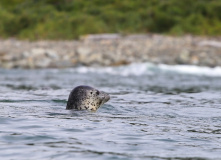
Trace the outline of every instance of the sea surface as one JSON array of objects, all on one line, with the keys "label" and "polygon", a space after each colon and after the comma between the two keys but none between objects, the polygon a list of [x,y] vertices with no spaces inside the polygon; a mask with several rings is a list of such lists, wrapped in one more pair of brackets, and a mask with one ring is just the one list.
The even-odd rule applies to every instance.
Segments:
[{"label": "sea surface", "polygon": [[[115,160],[119,159],[126,160],[134,159],[139,160],[143,159],[164,160],[204,160],[208,159],[221,160],[221,67],[212,68],[191,66],[170,66],[161,64],[157,65],[146,63],[118,67],[110,67],[96,68],[82,67],[66,69],[48,69],[30,70],[14,69],[12,70],[0,69],[0,159],[5,160],[37,160],[35,159],[48,160],[75,159],[79,160],[84,159]],[[65,110],[67,99],[71,90],[78,85],[89,85],[109,93],[112,98],[105,104],[95,112],[85,111],[75,111]]]}]

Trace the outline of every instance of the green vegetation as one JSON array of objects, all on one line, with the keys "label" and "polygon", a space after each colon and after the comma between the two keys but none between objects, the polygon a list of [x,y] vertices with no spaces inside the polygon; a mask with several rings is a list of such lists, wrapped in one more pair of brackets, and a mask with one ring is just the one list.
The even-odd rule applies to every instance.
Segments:
[{"label": "green vegetation", "polygon": [[0,0],[0,37],[4,38],[11,37],[15,37],[23,39],[73,39],[85,34],[102,33],[121,33],[125,34],[134,33],[158,33],[178,35],[188,34],[201,35],[221,35],[221,0]]}]

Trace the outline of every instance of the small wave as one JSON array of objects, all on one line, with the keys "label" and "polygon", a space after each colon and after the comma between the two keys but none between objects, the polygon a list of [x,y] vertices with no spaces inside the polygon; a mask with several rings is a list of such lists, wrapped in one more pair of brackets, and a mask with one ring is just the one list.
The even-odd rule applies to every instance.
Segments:
[{"label": "small wave", "polygon": [[213,68],[209,67],[200,66],[188,65],[171,65],[161,64],[143,63],[132,63],[132,64],[124,66],[114,67],[105,67],[101,68],[93,67],[80,67],[72,69],[70,70],[79,73],[105,73],[113,75],[129,76],[133,76],[150,75],[161,73],[171,73],[188,74],[202,76],[208,76],[221,77],[221,67],[219,66]]},{"label": "small wave", "polygon": [[221,67],[219,66],[213,68],[209,67],[202,66],[186,65],[171,65],[159,64],[157,67],[161,70],[163,71],[172,72],[187,74],[197,75],[208,76],[220,77],[221,75]]},{"label": "small wave", "polygon": [[115,67],[83,67],[79,67],[72,70],[79,73],[105,73],[113,75],[129,76],[132,75],[137,76],[145,74],[152,74],[152,71],[149,71],[148,69],[150,65],[152,66],[152,64],[147,63],[143,64],[144,63],[136,64],[138,63],[134,63],[132,64],[123,66]]}]

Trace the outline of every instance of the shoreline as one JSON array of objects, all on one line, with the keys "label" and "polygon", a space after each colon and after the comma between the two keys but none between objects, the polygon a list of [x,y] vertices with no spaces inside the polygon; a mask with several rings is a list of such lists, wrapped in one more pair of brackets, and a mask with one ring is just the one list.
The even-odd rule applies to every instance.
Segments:
[{"label": "shoreline", "polygon": [[88,35],[83,37],[79,40],[67,41],[68,40],[58,41],[49,41],[45,40],[32,42],[28,41],[12,39],[0,39],[0,68],[24,68],[28,69],[45,68],[67,68],[81,66],[118,66],[133,63],[148,62],[158,64],[164,63],[162,64],[174,65],[181,64],[203,66],[213,67],[217,66],[221,66],[221,38],[213,37],[208,37],[192,36],[188,35],[179,37],[168,36],[155,34],[138,34],[123,36],[119,34],[101,34],[97,35]]}]

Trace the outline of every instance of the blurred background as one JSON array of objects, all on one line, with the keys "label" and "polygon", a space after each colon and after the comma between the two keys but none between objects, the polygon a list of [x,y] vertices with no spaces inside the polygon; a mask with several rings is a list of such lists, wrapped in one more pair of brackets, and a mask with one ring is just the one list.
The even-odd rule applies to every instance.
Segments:
[{"label": "blurred background", "polygon": [[141,0],[137,1],[127,0],[107,0],[103,1],[99,0],[0,0],[0,68],[64,68],[80,66],[115,66],[133,63],[148,62],[160,64],[187,64],[213,67],[217,66],[221,66],[221,40],[220,36],[221,32],[221,1],[215,0],[187,0],[183,1],[171,0]]},{"label": "blurred background", "polygon": [[217,0],[186,0],[182,1],[174,0],[141,0],[137,1],[129,0],[104,0],[106,1],[96,0],[91,1],[89,0],[0,0],[0,37],[2,38],[15,37],[21,39],[28,39],[32,40],[45,39],[77,39],[79,36],[87,34],[110,33],[119,33],[123,34],[140,33],[159,33],[173,35],[182,35],[186,34],[216,36],[221,34],[221,1]]}]

